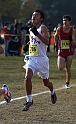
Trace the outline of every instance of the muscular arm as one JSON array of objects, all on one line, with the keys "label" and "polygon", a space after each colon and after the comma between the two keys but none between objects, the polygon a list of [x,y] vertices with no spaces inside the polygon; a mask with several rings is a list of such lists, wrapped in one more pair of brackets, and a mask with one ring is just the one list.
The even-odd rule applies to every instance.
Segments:
[{"label": "muscular arm", "polygon": [[37,37],[46,45],[50,44],[49,43],[49,40],[48,31],[46,26],[42,26],[41,31],[42,31],[42,35],[38,34]]},{"label": "muscular arm", "polygon": [[72,36],[72,40],[71,44],[74,46],[76,46],[76,30],[74,28],[73,30]]}]

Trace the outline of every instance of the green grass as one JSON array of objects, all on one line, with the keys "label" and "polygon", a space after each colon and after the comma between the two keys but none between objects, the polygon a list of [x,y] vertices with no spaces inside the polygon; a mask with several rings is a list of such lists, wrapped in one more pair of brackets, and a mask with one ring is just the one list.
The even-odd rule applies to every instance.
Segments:
[{"label": "green grass", "polygon": [[[24,99],[13,101],[8,104],[4,103],[5,104],[0,105],[0,124],[76,124],[76,87],[71,87],[69,90],[65,89],[56,91],[57,97],[57,102],[54,106],[51,102],[49,93],[47,93],[33,97],[34,102],[34,106],[29,109],[30,110],[26,112],[22,112],[23,103],[25,102],[25,99]],[[24,61],[24,56],[19,56],[21,57],[15,56],[4,57],[3,55],[0,55],[0,86],[1,88],[3,83],[8,84],[11,90],[12,94],[12,98],[14,98],[26,95],[24,85],[24,80],[25,70],[23,69]],[[57,67],[57,54],[53,52],[47,53],[48,56],[50,61],[50,79],[53,83],[55,89],[57,89],[64,86],[65,84],[65,68],[63,71],[59,71]],[[34,75],[32,81],[33,87],[33,89],[32,94],[42,92],[48,90],[43,84],[42,80],[36,75]],[[74,57],[71,70],[72,73],[71,78],[71,85],[74,84],[76,84],[76,55],[75,53]],[[3,101],[3,97],[0,97],[0,102]]]}]

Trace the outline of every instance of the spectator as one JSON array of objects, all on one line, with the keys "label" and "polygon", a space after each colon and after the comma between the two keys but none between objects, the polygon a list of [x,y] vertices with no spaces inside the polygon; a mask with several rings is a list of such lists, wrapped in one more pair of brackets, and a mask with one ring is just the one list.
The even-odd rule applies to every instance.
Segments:
[{"label": "spectator", "polygon": [[27,44],[29,41],[29,29],[32,25],[32,23],[30,19],[26,24],[26,26],[21,28],[23,29],[21,30],[25,29],[26,31],[26,36],[25,43],[23,49],[25,54],[28,50],[28,45]]},{"label": "spectator", "polygon": [[50,52],[50,44],[51,32],[51,25],[52,27],[51,23],[48,23],[47,27],[48,29],[49,40],[49,44],[47,50],[47,52]]},{"label": "spectator", "polygon": [[[54,44],[54,52],[58,52],[58,43],[60,39],[59,40],[59,36],[56,44]],[[58,22],[57,28],[61,26],[63,24],[59,23]],[[54,34],[56,32],[55,28],[54,30]]]},{"label": "spectator", "polygon": [[5,42],[4,55],[7,56],[8,56],[8,46],[10,39],[10,31],[9,27],[10,23],[9,22],[5,22],[5,23],[2,29],[4,34],[4,44]]}]

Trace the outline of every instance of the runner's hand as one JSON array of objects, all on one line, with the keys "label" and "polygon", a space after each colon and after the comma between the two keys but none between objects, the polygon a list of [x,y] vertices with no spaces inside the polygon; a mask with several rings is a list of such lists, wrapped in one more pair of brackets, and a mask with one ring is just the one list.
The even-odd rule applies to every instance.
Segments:
[{"label": "runner's hand", "polygon": [[32,26],[31,30],[34,34],[35,35],[37,36],[39,33],[36,28],[35,26]]},{"label": "runner's hand", "polygon": [[24,52],[26,53],[29,49],[29,45],[27,43],[23,48]]}]

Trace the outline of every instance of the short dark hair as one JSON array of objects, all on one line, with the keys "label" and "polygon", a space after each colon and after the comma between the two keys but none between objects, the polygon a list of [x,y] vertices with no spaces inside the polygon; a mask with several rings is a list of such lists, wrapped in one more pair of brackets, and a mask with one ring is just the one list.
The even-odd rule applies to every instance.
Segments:
[{"label": "short dark hair", "polygon": [[39,10],[35,10],[34,12],[39,12],[41,16],[41,18],[45,19],[44,18],[44,13],[43,12]]},{"label": "short dark hair", "polygon": [[72,19],[70,15],[64,15],[63,18],[67,18],[69,22],[70,21],[72,20]]}]

